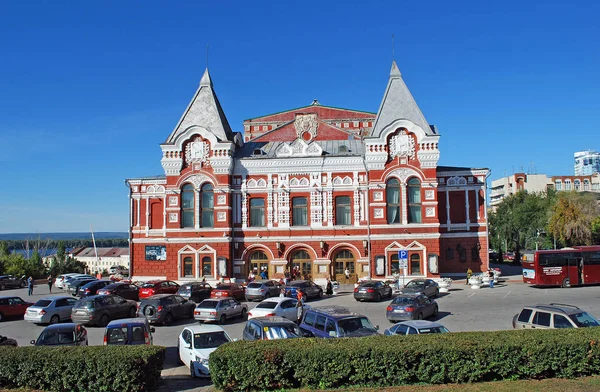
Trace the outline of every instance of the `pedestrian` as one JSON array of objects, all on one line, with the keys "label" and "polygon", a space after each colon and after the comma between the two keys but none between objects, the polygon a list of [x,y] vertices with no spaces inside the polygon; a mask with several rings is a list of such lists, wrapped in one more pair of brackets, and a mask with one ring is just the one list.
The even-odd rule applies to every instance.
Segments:
[{"label": "pedestrian", "polygon": [[488,275],[490,280],[489,282],[489,286],[490,288],[494,288],[494,274],[492,269],[489,269],[488,271]]},{"label": "pedestrian", "polygon": [[350,276],[350,272],[348,268],[346,268],[344,272],[346,280],[346,284],[350,283],[349,282]]},{"label": "pedestrian", "polygon": [[467,271],[466,285],[469,285],[469,280],[471,277],[473,273],[472,272],[471,268],[469,267]]},{"label": "pedestrian", "polygon": [[248,282],[251,282],[255,280],[255,276],[252,270],[251,270],[248,276]]},{"label": "pedestrian", "polygon": [[297,322],[299,325],[302,319],[303,311],[303,295],[302,291],[298,290],[297,293],[297,295],[298,301],[296,305],[297,309]]},{"label": "pedestrian", "polygon": [[266,270],[264,269],[263,268],[260,274],[261,279],[265,280],[268,279],[268,275]]},{"label": "pedestrian", "polygon": [[282,287],[281,286],[280,293],[279,297],[284,298],[285,296],[285,289],[286,288]]},{"label": "pedestrian", "polygon": [[49,289],[50,294],[52,289],[52,285],[54,281],[54,280],[52,276],[53,275],[49,275],[47,279],[47,280],[48,285]]},{"label": "pedestrian", "polygon": [[326,290],[326,294],[328,295],[332,295],[333,293],[333,285],[329,277],[327,279]]},{"label": "pedestrian", "polygon": [[28,294],[29,296],[33,295],[34,284],[34,280],[33,280],[32,276],[30,276],[27,281],[28,283]]}]

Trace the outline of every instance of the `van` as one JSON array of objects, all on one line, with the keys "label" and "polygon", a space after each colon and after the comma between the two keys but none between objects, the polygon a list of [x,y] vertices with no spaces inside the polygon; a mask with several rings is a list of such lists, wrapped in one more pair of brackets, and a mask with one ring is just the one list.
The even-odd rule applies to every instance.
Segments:
[{"label": "van", "polygon": [[140,345],[144,344],[149,345],[153,345],[153,338],[152,334],[156,330],[150,326],[146,318],[129,318],[127,319],[120,319],[111,321],[105,328],[103,343],[105,345]]},{"label": "van", "polygon": [[118,274],[128,274],[128,269],[122,266],[112,266],[111,268],[110,266],[109,272],[111,275]]},{"label": "van", "polygon": [[544,329],[596,327],[600,326],[600,322],[588,313],[576,306],[572,305],[556,303],[550,303],[523,307],[521,311],[513,317],[512,325],[514,329]]},{"label": "van", "polygon": [[307,310],[299,326],[302,332],[318,338],[353,337],[361,337],[365,336],[378,335],[379,326],[373,326],[366,316],[356,313],[345,307],[333,305],[335,306],[330,306],[314,307]]}]

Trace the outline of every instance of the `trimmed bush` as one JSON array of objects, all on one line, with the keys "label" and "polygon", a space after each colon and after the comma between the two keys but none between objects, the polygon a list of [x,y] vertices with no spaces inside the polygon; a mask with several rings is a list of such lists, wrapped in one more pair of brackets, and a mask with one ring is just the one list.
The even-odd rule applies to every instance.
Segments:
[{"label": "trimmed bush", "polygon": [[528,330],[397,336],[377,336],[361,338],[325,339],[292,339],[250,342],[233,342],[222,346],[210,355],[209,363],[212,379],[216,387],[226,390],[263,390],[289,388],[381,387],[414,384],[464,383],[512,379],[570,378],[600,374],[600,327],[594,328],[546,330]]},{"label": "trimmed bush", "polygon": [[148,391],[156,389],[159,382],[165,354],[165,347],[140,345],[136,346],[54,347],[0,347],[0,387],[11,388],[27,388],[54,391]]}]

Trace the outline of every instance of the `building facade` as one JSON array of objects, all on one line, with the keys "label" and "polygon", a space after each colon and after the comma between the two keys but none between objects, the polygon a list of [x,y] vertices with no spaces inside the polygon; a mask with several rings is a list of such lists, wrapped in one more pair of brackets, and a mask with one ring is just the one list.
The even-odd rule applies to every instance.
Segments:
[{"label": "building facade", "polygon": [[[244,122],[244,135],[232,131],[215,93],[208,69],[203,75],[198,90],[173,131],[161,146],[164,176],[133,178],[126,181],[130,191],[130,238],[131,272],[135,279],[166,278],[181,281],[201,279],[246,278],[251,270],[266,270],[270,278],[278,279],[296,269],[300,275],[322,284],[328,276],[339,280],[348,269],[353,281],[363,278],[387,279],[403,274],[415,277],[463,274],[469,267],[476,271],[488,268],[487,260],[486,169],[438,166],[440,136],[434,126],[429,125],[412,96],[394,62],[379,110],[375,113],[324,106],[317,101],[308,106],[250,119]],[[406,267],[398,257],[406,253]]]},{"label": "building facade", "polygon": [[574,172],[576,176],[587,176],[595,174],[600,172],[600,152],[589,150],[584,151],[574,152],[574,158],[575,162],[574,167]]},{"label": "building facade", "polygon": [[103,248],[101,247],[94,249],[94,247],[86,247],[84,248],[76,248],[69,252],[69,256],[75,258],[86,265],[87,271],[92,273],[107,271],[113,266],[120,266],[130,269],[130,249],[119,247]]}]

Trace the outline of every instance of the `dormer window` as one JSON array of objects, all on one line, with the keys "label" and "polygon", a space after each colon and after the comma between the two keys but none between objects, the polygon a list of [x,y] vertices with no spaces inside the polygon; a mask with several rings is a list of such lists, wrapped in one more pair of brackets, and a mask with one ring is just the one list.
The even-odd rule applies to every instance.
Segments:
[{"label": "dormer window", "polygon": [[338,148],[338,152],[341,153],[346,153],[350,150],[348,150],[348,146],[344,145],[340,145]]},{"label": "dormer window", "polygon": [[262,150],[258,148],[256,149],[254,149],[252,155],[255,156],[260,156],[265,155],[265,152]]}]

